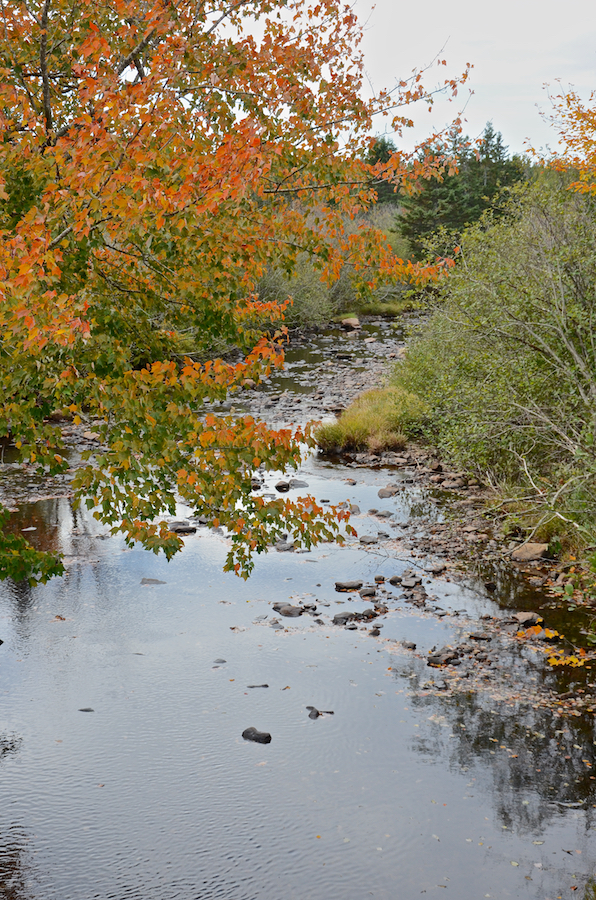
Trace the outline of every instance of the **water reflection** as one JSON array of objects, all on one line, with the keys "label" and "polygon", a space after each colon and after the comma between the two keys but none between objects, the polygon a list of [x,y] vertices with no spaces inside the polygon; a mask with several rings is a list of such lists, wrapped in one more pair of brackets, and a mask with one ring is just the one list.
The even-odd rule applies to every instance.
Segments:
[{"label": "water reflection", "polygon": [[[41,547],[67,553],[68,575],[43,587],[1,586],[0,612],[14,628],[14,640],[3,647],[4,692],[0,697],[2,719],[26,739],[26,748],[7,731],[0,769],[0,896],[10,900],[326,900],[396,900],[449,889],[458,900],[492,897],[554,898],[591,873],[589,834],[595,809],[593,716],[557,716],[543,705],[552,690],[560,690],[566,675],[544,670],[543,657],[523,645],[492,641],[503,683],[487,668],[484,688],[461,675],[456,686],[437,689],[444,676],[410,653],[392,657],[368,633],[317,624],[307,615],[271,629],[272,602],[317,598],[325,621],[354,601],[333,591],[336,578],[389,576],[407,565],[381,543],[375,552],[326,546],[309,555],[271,553],[260,559],[248,584],[220,572],[226,548],[220,537],[200,529],[171,564],[103,537],[95,522],[60,499],[22,507],[14,521]],[[364,515],[355,522],[360,532],[443,514],[408,481],[408,473],[349,468],[312,458],[306,465],[306,479],[317,496],[392,510],[386,523]],[[545,609],[550,601],[505,567],[476,570],[468,582],[433,584],[446,608],[468,610]],[[425,652],[435,641],[455,642],[461,618],[434,619],[429,614],[406,608],[389,614],[384,625],[395,641],[414,639]],[[268,747],[246,744],[240,735],[251,724],[274,733]],[[405,489],[391,501],[378,501],[379,486],[400,478]],[[334,710],[336,715],[310,721],[307,705]],[[579,670],[573,677],[588,687],[591,673]],[[499,589],[488,596],[483,581],[495,580]],[[320,341],[326,352],[335,345],[332,337]],[[247,685],[264,683],[270,687],[251,691]]]}]

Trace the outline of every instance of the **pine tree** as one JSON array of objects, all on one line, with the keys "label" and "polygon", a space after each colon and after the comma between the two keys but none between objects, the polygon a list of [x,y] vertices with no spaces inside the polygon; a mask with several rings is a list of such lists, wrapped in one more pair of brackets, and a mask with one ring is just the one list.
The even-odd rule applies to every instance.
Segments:
[{"label": "pine tree", "polygon": [[[445,229],[449,236],[448,243],[455,243],[465,227],[478,220],[487,209],[494,208],[500,191],[524,177],[524,165],[519,157],[509,158],[501,133],[494,130],[490,121],[486,126],[479,142],[474,146],[468,138],[453,132],[448,143],[435,145],[429,155],[446,166],[442,176],[420,179],[415,193],[402,196],[402,210],[396,221],[396,229],[409,240],[415,258],[424,257],[428,239],[440,229]],[[457,170],[450,175],[447,168],[451,159]]]}]

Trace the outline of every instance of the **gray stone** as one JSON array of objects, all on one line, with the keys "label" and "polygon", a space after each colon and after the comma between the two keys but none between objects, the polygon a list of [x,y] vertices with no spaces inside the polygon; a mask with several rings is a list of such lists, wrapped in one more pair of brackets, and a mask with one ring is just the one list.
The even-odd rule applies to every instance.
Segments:
[{"label": "gray stone", "polygon": [[388,487],[381,488],[378,492],[378,497],[381,499],[385,499],[390,498],[394,496],[399,492],[399,488],[395,486],[386,486]]},{"label": "gray stone", "polygon": [[421,577],[415,576],[403,576],[401,580],[401,586],[405,588],[412,589],[417,585],[421,583]]},{"label": "gray stone", "polygon": [[147,578],[143,577],[140,583],[142,585],[157,585],[166,584],[166,582],[158,579],[151,578]]},{"label": "gray stone", "polygon": [[280,481],[276,483],[275,488],[278,492],[288,492],[290,488],[290,482],[286,481]]},{"label": "gray stone", "polygon": [[344,592],[357,591],[361,589],[363,585],[363,581],[347,581],[345,582],[335,582],[335,590],[339,592]]},{"label": "gray stone", "polygon": [[302,615],[303,611],[301,607],[290,605],[281,605],[278,607],[277,605],[273,608],[281,615],[285,617],[298,617]]},{"label": "gray stone", "polygon": [[336,614],[333,618],[333,625],[344,625],[351,621],[355,618],[355,613],[346,611]]},{"label": "gray stone", "polygon": [[271,742],[271,735],[270,733],[258,731],[255,727],[251,726],[243,731],[242,736],[244,740],[265,744]]},{"label": "gray stone", "polygon": [[360,598],[376,597],[376,589],[373,587],[363,587],[359,592]]},{"label": "gray stone", "polygon": [[294,551],[294,544],[290,542],[284,540],[280,540],[274,545],[276,550],[279,552],[290,552]]},{"label": "gray stone", "polygon": [[190,524],[186,522],[177,521],[175,522],[169,523],[168,527],[169,531],[178,534],[182,535],[187,534],[194,534],[197,530],[196,526]]},{"label": "gray stone", "polygon": [[370,545],[378,543],[378,537],[370,535],[364,535],[360,537],[360,543],[366,545]]}]

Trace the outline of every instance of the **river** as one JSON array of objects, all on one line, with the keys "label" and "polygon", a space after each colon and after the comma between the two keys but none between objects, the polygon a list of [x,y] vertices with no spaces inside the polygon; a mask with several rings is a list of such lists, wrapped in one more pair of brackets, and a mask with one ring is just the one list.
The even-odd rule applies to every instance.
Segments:
[{"label": "river", "polygon": [[[488,592],[478,570],[434,576],[421,556],[407,556],[387,539],[365,549],[356,538],[346,546],[323,545],[309,553],[271,552],[259,558],[248,583],[223,572],[226,536],[200,527],[170,563],[138,548],[130,550],[81,512],[73,514],[68,499],[57,497],[19,505],[17,520],[41,546],[60,548],[67,557],[67,575],[40,587],[0,584],[1,689],[0,774],[0,897],[10,900],[408,900],[419,897],[546,899],[582,897],[596,862],[592,825],[596,806],[593,714],[559,715],[535,701],[535,691],[554,678],[541,655],[494,641],[502,662],[481,679],[454,682],[425,663],[430,649],[455,643],[483,615],[504,618],[515,607],[517,592]],[[415,515],[442,520],[442,506],[401,469],[354,466],[311,455],[298,473],[316,498],[388,510],[388,534]],[[290,409],[294,395],[317,391],[317,369],[347,345],[345,364],[356,378],[368,352],[380,362],[395,349],[396,334],[377,325],[368,329],[376,344],[332,332],[289,354],[289,370],[270,385],[270,392]],[[375,583],[389,610],[378,638],[365,623],[351,630],[330,623],[338,611],[363,611],[372,601],[334,590],[337,579]],[[431,611],[406,604],[388,579],[409,572],[420,573],[436,604]],[[316,612],[292,620],[275,614],[273,603],[316,604]],[[360,535],[380,531],[376,517],[363,514],[352,519]],[[250,725],[272,734],[269,745],[244,741],[241,734]],[[405,490],[380,502],[378,489],[401,478]],[[519,589],[519,609],[528,607],[527,593]],[[309,718],[309,707],[334,713]],[[265,490],[272,491],[276,478],[268,475]]]}]

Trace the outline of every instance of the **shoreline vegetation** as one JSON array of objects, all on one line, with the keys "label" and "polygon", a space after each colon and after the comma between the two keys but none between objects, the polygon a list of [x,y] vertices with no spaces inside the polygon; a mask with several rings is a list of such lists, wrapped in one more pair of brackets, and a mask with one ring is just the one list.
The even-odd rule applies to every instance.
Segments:
[{"label": "shoreline vegetation", "polygon": [[333,422],[320,425],[315,436],[324,453],[402,449],[410,439],[434,448],[448,465],[474,477],[488,489],[487,513],[500,520],[503,534],[549,545],[554,554],[572,564],[581,556],[584,570],[577,566],[576,587],[596,597],[596,377],[596,346],[594,336],[594,293],[596,282],[596,207],[590,194],[569,191],[570,177],[547,171],[512,190],[497,217],[489,212],[462,233],[455,265],[439,288],[419,297],[423,311],[411,331],[405,357],[394,365],[383,386],[364,393]]}]

